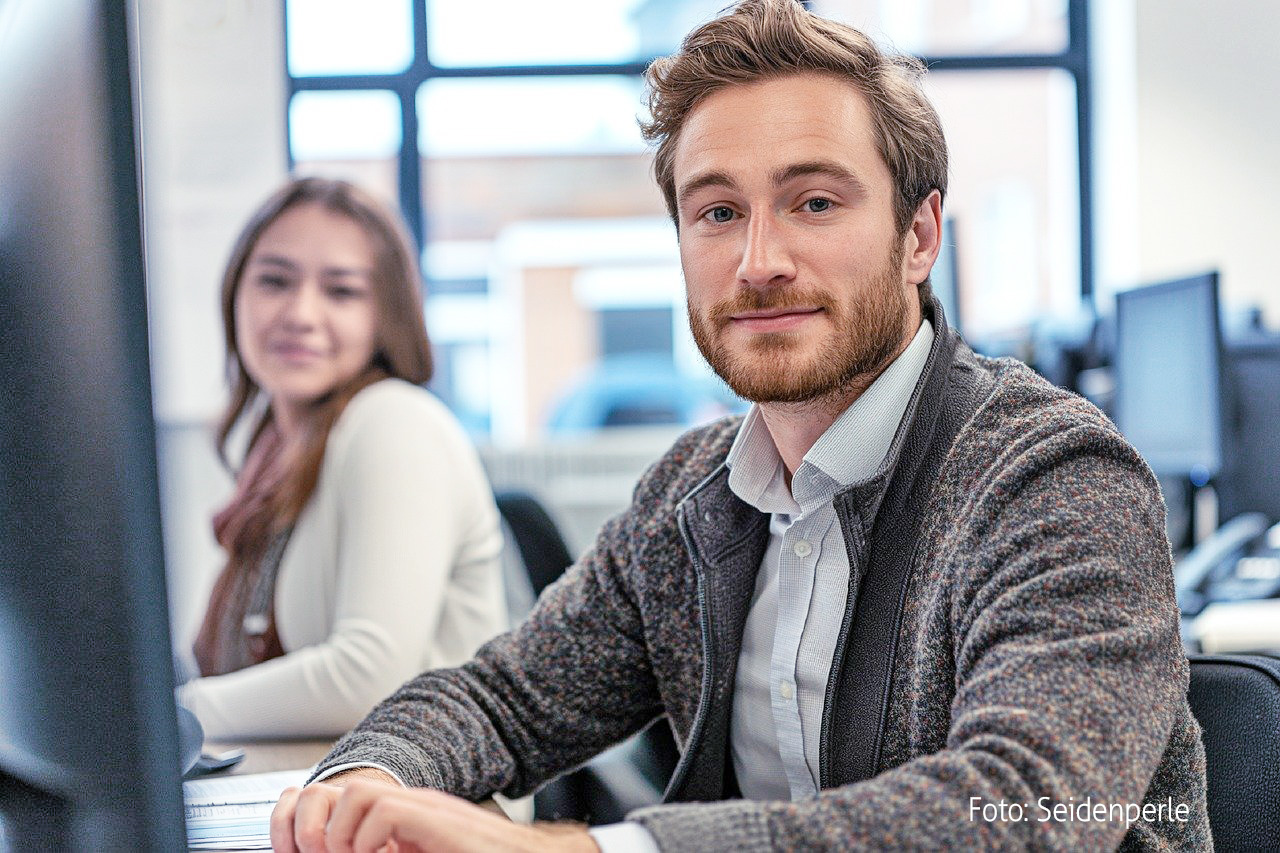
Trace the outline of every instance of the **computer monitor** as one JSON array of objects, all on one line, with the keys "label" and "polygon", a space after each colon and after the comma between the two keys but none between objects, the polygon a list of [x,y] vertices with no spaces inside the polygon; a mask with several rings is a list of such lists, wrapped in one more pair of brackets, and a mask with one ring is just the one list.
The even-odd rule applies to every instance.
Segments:
[{"label": "computer monitor", "polygon": [[1216,486],[1219,503],[1219,517],[1225,521],[1245,512],[1261,512],[1274,522],[1280,520],[1280,335],[1273,333],[1257,333],[1243,338],[1228,338],[1224,345],[1227,386],[1228,414],[1224,441],[1227,451],[1224,455],[1224,465]]},{"label": "computer monitor", "polygon": [[172,668],[160,526],[133,125],[128,9],[126,0],[0,0],[0,367],[0,850],[180,850],[185,848]]},{"label": "computer monitor", "polygon": [[1222,467],[1223,417],[1221,371],[1221,336],[1219,322],[1217,273],[1209,273],[1120,292],[1116,297],[1115,381],[1114,413],[1116,423],[1158,475],[1189,477],[1194,485],[1205,485]]}]

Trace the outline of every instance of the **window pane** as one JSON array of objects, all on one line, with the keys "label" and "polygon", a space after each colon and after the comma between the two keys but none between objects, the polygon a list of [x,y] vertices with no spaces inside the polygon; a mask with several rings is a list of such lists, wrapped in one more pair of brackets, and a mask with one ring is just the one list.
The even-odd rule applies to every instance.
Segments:
[{"label": "window pane", "polygon": [[1058,53],[1066,49],[1068,41],[1067,0],[814,0],[810,7],[818,14],[849,23],[898,51],[927,56],[1016,54],[1023,53]]},{"label": "window pane", "polygon": [[414,55],[411,0],[362,0],[358,3],[347,0],[286,0],[287,49],[289,73],[295,77],[308,76],[400,73],[411,65]]},{"label": "window pane", "polygon": [[493,0],[483,3],[463,3],[452,0],[427,0],[428,56],[433,64],[443,67],[614,63],[641,60],[672,52],[687,32],[725,7],[725,0],[687,0],[679,3],[643,2],[636,0],[541,0]]},{"label": "window pane", "polygon": [[289,112],[290,146],[296,172],[350,180],[373,192],[389,204],[396,205],[398,197],[398,159],[403,133],[400,100],[394,93],[380,90],[331,92],[307,91],[297,93],[291,100]]},{"label": "window pane", "polygon": [[639,153],[645,149],[636,121],[643,108],[640,80],[632,76],[579,76],[433,80],[421,87],[418,99],[420,122],[419,148],[423,156],[545,154],[571,151],[601,153]]},{"label": "window pane", "polygon": [[1079,307],[1079,202],[1074,80],[1066,71],[1052,70],[935,73],[928,77],[929,93],[940,112],[951,155],[951,180],[943,212],[953,224],[961,316],[966,337],[973,341],[1026,329],[1039,314],[1069,315]]},{"label": "window pane", "polygon": [[[455,312],[457,300],[482,297],[429,286],[428,317],[449,312],[450,345],[487,354],[457,366],[470,372],[441,378],[437,390],[470,424],[489,423],[498,442],[516,444],[588,428],[662,422],[689,423],[738,404],[702,362],[688,332],[675,234],[650,173],[651,158],[640,140],[636,117],[642,108],[638,79],[586,77],[431,81],[419,97],[427,239],[423,264],[429,282],[485,281],[484,311]],[[476,388],[479,363],[487,366],[483,389]]]}]

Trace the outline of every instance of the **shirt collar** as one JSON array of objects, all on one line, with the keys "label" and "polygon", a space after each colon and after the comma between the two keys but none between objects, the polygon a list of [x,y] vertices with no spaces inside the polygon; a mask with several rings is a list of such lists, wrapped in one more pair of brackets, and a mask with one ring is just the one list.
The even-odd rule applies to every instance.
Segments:
[{"label": "shirt collar", "polygon": [[816,441],[793,476],[791,493],[786,489],[782,461],[757,405],[752,405],[725,460],[730,470],[729,487],[738,497],[763,512],[795,512],[814,503],[830,500],[841,489],[874,476],[886,455],[926,363],[934,336],[932,324],[925,318],[910,344]]}]

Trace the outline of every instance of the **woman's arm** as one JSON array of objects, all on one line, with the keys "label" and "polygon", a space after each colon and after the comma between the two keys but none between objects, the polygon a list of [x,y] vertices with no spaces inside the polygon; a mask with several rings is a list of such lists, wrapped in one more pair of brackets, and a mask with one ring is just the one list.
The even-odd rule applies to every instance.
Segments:
[{"label": "woman's arm", "polygon": [[[182,700],[197,714],[210,737],[331,736],[348,730],[378,701],[429,664],[457,663],[466,658],[483,640],[505,627],[498,565],[501,537],[491,494],[470,443],[445,408],[425,392],[398,382],[383,382],[357,395],[332,431],[321,478],[287,549],[277,585],[276,615],[286,655],[234,673],[196,680],[183,687]],[[324,640],[298,648],[296,635],[316,626],[329,625]],[[332,613],[312,613],[320,601],[332,602]]]}]

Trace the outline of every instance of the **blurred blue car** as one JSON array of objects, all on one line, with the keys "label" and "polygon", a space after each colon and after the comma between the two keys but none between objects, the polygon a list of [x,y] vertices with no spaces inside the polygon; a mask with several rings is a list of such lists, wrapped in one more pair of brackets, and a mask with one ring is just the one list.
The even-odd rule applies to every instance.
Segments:
[{"label": "blurred blue car", "polygon": [[669,356],[653,354],[628,354],[606,358],[562,397],[548,419],[547,430],[554,435],[588,432],[610,427],[654,425],[695,426],[726,414],[745,412],[748,406],[716,377],[695,377],[680,373]]}]

